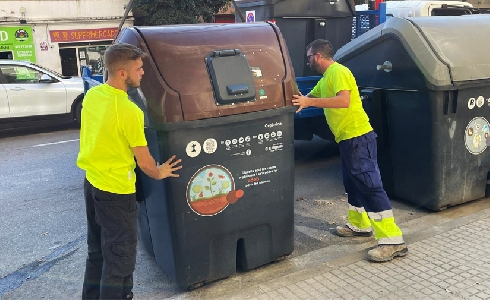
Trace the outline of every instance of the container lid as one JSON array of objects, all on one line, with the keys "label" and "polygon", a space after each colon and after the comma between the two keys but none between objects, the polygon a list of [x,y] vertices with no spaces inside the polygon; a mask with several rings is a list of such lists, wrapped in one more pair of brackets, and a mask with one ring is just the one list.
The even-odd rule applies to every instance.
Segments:
[{"label": "container lid", "polygon": [[399,39],[410,56],[423,74],[428,83],[435,86],[445,86],[456,85],[490,78],[490,15],[467,15],[461,16],[392,18],[355,39],[337,51],[334,59],[339,60],[349,56],[356,55],[360,49],[380,42],[389,35],[394,35]]},{"label": "container lid", "polygon": [[130,43],[136,45],[149,55],[143,59],[145,74],[141,83],[141,91],[144,96],[150,120],[160,123],[167,123],[198,120],[245,113],[290,106],[296,85],[290,59],[283,39],[278,29],[273,23],[257,23],[176,25],[126,28],[120,35],[117,42]]}]

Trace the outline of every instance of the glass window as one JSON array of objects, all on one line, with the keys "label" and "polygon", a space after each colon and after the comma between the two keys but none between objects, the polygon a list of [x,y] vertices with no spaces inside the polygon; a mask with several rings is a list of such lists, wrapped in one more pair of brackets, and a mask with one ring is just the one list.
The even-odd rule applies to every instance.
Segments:
[{"label": "glass window", "polygon": [[103,60],[105,51],[108,46],[90,46],[83,48],[79,48],[80,65],[84,66],[84,65],[88,66],[91,70],[93,75],[103,75],[104,70],[103,68],[104,64]]},{"label": "glass window", "polygon": [[6,66],[0,66],[1,71],[5,78],[7,84],[12,83],[39,83],[42,73],[36,70],[23,66]]}]

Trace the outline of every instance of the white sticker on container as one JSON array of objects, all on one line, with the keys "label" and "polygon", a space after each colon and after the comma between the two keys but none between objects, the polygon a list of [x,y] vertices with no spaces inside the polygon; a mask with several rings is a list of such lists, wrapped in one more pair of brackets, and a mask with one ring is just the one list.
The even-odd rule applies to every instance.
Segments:
[{"label": "white sticker on container", "polygon": [[208,154],[211,154],[215,152],[217,148],[217,142],[215,139],[211,138],[210,138],[205,141],[204,140],[203,147],[203,151]]},{"label": "white sticker on container", "polygon": [[189,142],[186,148],[186,152],[188,156],[192,158],[196,157],[200,154],[201,150],[201,146],[199,142],[195,141],[190,141],[192,142]]},{"label": "white sticker on container", "polygon": [[482,117],[477,117],[472,119],[469,123],[466,128],[465,135],[465,143],[467,150],[471,153],[475,155],[481,154],[487,148],[489,139],[489,125],[490,125],[486,119]]},{"label": "white sticker on container", "polygon": [[484,97],[483,96],[479,96],[476,101],[476,104],[478,108],[480,108],[484,105],[485,101]]},{"label": "white sticker on container", "polygon": [[262,71],[260,67],[251,67],[251,70],[252,74],[255,78],[259,78],[263,76],[262,73]]},{"label": "white sticker on container", "polygon": [[468,102],[468,107],[469,109],[473,109],[475,107],[476,103],[476,102],[475,98],[470,98]]}]

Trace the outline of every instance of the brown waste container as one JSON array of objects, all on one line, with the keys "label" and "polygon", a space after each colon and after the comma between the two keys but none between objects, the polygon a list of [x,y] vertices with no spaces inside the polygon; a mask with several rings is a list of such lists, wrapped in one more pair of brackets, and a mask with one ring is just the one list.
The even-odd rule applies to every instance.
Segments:
[{"label": "brown waste container", "polygon": [[140,200],[138,214],[140,239],[162,268],[183,289],[190,288],[234,274],[238,269],[247,270],[266,264],[291,253],[294,245],[294,159],[292,94],[297,93],[295,78],[285,43],[277,27],[270,23],[251,23],[247,24],[209,24],[126,28],[116,41],[135,44],[150,55],[144,59],[145,74],[139,91],[130,92],[131,97],[145,112],[147,138],[152,155],[162,163],[173,153],[183,160],[179,178],[155,181],[138,172],[137,193]]}]

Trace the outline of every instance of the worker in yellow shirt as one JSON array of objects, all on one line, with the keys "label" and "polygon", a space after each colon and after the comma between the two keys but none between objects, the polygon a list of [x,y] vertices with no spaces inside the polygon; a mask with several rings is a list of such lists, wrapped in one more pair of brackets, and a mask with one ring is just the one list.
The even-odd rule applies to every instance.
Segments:
[{"label": "worker in yellow shirt", "polygon": [[84,191],[86,206],[88,234],[87,238],[88,252],[82,295],[82,299],[132,299],[133,275],[136,259],[137,227],[135,183],[136,179],[135,170],[136,165],[151,178],[158,180],[170,177],[179,177],[174,172],[182,168],[179,164],[181,160],[173,156],[162,165],[157,164],[149,151],[144,132],[144,114],[138,106],[129,100],[127,92],[128,88],[138,88],[144,72],[142,59],[146,54],[131,44],[114,44],[105,51],[105,66],[109,72],[107,82],[90,89],[83,100],[80,135],[80,150],[76,164],[86,172]]},{"label": "worker in yellow shirt", "polygon": [[378,243],[377,247],[368,251],[368,260],[377,262],[388,261],[398,256],[405,256],[409,250],[404,242],[401,231],[394,221],[392,207],[383,187],[377,161],[377,154],[376,135],[371,126],[368,117],[363,108],[357,85],[354,77],[349,69],[333,60],[334,51],[329,41],[318,39],[307,46],[307,61],[311,69],[323,75],[312,91],[305,96],[299,95],[293,95],[293,104],[298,106],[297,113],[304,108],[312,106],[323,108],[329,126],[340,149],[344,187],[348,195],[348,223],[344,226],[338,226],[335,230],[335,234],[345,237],[358,236],[371,236],[373,232]]}]

